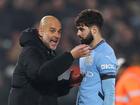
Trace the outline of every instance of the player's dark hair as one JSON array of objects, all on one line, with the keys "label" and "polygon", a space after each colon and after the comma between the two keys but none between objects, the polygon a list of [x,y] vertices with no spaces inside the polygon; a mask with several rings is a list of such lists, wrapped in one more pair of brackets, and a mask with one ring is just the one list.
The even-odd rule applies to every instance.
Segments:
[{"label": "player's dark hair", "polygon": [[76,25],[76,26],[80,26],[85,25],[89,27],[95,25],[99,27],[101,29],[103,25],[103,20],[104,22],[102,15],[99,11],[91,9],[86,9],[82,11],[81,11],[77,17],[75,21]]}]

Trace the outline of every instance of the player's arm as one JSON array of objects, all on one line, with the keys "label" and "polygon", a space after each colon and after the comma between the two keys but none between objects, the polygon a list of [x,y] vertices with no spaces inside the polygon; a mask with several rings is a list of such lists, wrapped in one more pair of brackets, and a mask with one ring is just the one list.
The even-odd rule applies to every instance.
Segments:
[{"label": "player's arm", "polygon": [[115,79],[111,78],[113,79],[108,79],[102,80],[102,87],[104,94],[104,105],[115,105]]},{"label": "player's arm", "polygon": [[101,77],[102,87],[104,95],[104,105],[115,105],[115,84],[116,68],[117,68],[116,61],[115,57],[112,57],[109,55],[110,56],[102,55],[98,58],[98,60],[97,64],[99,72]]}]

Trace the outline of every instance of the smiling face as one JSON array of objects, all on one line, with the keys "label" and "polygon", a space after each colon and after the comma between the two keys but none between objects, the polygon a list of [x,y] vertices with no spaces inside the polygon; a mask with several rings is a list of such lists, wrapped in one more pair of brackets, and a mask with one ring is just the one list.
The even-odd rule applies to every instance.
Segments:
[{"label": "smiling face", "polygon": [[40,23],[39,30],[40,39],[41,39],[44,44],[44,45],[53,50],[54,50],[56,49],[61,37],[61,25],[60,21],[56,18],[52,16],[47,16],[43,17]]}]

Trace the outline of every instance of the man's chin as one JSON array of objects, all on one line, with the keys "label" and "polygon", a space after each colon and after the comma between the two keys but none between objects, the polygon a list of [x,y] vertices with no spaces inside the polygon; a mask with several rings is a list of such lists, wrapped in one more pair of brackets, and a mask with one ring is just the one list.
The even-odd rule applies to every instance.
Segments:
[{"label": "man's chin", "polygon": [[50,49],[55,50],[57,47],[58,46],[50,46]]}]

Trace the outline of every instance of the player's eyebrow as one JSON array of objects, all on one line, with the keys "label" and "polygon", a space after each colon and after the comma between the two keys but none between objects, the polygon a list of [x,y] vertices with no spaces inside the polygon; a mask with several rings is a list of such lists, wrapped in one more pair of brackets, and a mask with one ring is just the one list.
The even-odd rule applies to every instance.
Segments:
[{"label": "player's eyebrow", "polygon": [[85,29],[81,26],[77,27],[78,30],[83,30]]}]

